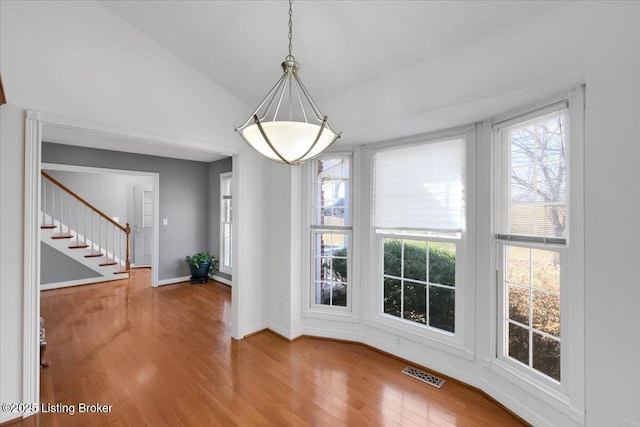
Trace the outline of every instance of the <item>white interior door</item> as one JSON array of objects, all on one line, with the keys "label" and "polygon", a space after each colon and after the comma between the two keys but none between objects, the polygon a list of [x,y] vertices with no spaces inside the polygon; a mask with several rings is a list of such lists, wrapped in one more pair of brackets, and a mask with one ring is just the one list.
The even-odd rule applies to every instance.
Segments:
[{"label": "white interior door", "polygon": [[134,185],[134,218],[133,233],[134,259],[135,267],[150,266],[152,261],[153,249],[153,242],[154,198],[152,186]]}]

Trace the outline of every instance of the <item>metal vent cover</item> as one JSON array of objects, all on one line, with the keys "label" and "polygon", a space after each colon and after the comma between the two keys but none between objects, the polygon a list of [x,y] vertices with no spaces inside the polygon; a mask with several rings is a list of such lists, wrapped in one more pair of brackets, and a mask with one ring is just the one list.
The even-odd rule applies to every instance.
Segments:
[{"label": "metal vent cover", "polygon": [[414,368],[408,366],[402,370],[402,374],[403,373],[414,378],[431,385],[437,388],[441,388],[446,381],[442,379],[430,374]]}]

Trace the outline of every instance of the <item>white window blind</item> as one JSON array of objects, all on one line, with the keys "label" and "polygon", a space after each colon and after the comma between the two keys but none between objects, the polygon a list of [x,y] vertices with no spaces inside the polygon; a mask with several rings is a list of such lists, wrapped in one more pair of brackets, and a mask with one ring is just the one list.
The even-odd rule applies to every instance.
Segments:
[{"label": "white window blind", "polygon": [[567,164],[566,160],[567,118],[567,109],[546,114],[499,129],[497,140],[501,147],[496,151],[502,158],[498,163],[502,170],[499,176],[497,223],[498,238],[509,240],[520,240],[543,241],[550,243],[564,243],[566,238],[567,192]]},{"label": "white window blind", "polygon": [[463,139],[456,139],[390,149],[375,153],[375,178],[374,211],[376,229],[420,229],[461,231],[464,223],[463,151]]}]

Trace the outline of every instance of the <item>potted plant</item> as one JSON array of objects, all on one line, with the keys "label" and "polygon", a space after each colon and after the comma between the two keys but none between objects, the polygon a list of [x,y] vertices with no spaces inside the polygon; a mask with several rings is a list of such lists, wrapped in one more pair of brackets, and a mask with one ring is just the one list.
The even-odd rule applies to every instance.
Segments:
[{"label": "potted plant", "polygon": [[189,265],[191,272],[191,279],[190,277],[191,284],[198,283],[208,283],[209,274],[215,271],[217,264],[217,260],[208,252],[202,252],[204,253],[199,253],[192,256],[186,256],[185,260]]}]

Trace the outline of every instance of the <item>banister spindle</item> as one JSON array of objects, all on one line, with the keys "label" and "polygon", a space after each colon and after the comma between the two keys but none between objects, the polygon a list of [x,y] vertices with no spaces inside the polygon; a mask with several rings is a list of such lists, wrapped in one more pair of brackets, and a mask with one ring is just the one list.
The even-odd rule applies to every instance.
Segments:
[{"label": "banister spindle", "polygon": [[72,223],[72,210],[71,195],[67,193],[68,214],[68,221],[67,230],[69,235],[71,235],[71,231],[70,227]]},{"label": "banister spindle", "polygon": [[51,196],[52,202],[51,217],[51,221],[52,225],[55,225],[55,186],[51,186]]},{"label": "banister spindle", "polygon": [[84,221],[83,234],[83,245],[86,245],[87,237],[87,207],[84,203],[83,206],[84,206],[83,211],[83,217]]},{"label": "banister spindle", "polygon": [[78,200],[76,198],[76,246],[80,244],[79,238],[80,234],[80,204]]},{"label": "banister spindle", "polygon": [[112,260],[114,263],[116,259],[115,240],[115,233],[116,229],[115,225],[112,225]]},{"label": "banister spindle", "polygon": [[45,218],[46,218],[45,214],[46,208],[46,186],[47,180],[42,176],[41,175],[42,191],[42,204],[41,208],[42,212],[42,216],[41,225],[43,225],[46,223]]},{"label": "banister spindle", "polygon": [[118,248],[118,259],[119,257],[118,266],[118,270],[120,270],[122,269],[122,265],[121,264],[123,260],[122,257],[122,232],[121,230],[119,234],[118,232],[118,241],[119,239]]},{"label": "banister spindle", "polygon": [[94,212],[95,211],[91,210],[91,245],[90,252],[93,253],[94,251],[95,238],[94,233],[95,228],[94,223]]}]

